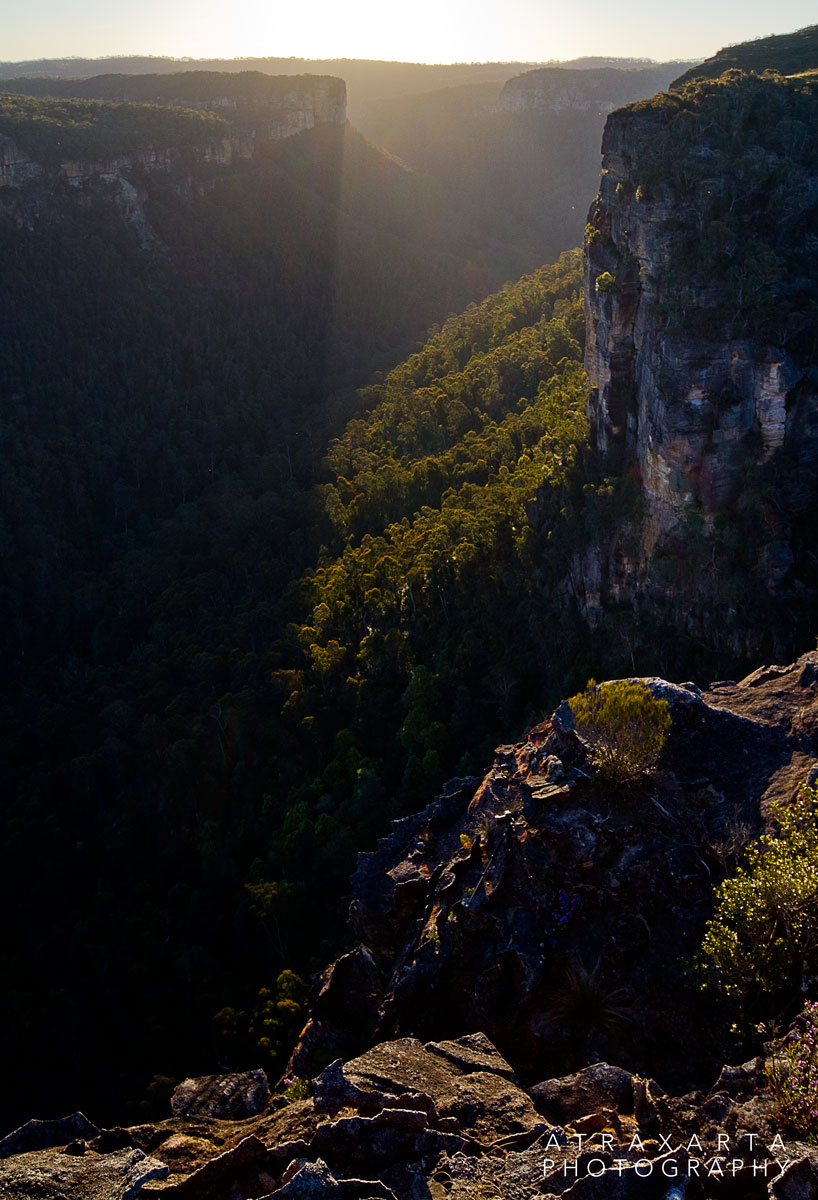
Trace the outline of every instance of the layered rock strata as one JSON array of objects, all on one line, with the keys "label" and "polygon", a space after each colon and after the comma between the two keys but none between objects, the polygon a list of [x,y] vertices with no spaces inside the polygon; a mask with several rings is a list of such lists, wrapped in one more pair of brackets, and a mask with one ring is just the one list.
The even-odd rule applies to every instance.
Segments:
[{"label": "layered rock strata", "polygon": [[[646,555],[694,516],[709,529],[720,516],[733,512],[753,471],[781,459],[794,471],[811,471],[818,460],[818,392],[811,352],[815,319],[808,297],[816,268],[813,223],[818,192],[818,156],[812,143],[792,143],[778,135],[785,121],[804,122],[816,103],[814,83],[750,79],[737,72],[728,80],[612,113],[605,128],[600,193],[590,211],[586,242],[587,368],[592,388],[589,412],[598,448],[617,464],[636,463],[647,513],[643,538]],[[787,547],[792,537],[785,519],[774,540]]]}]

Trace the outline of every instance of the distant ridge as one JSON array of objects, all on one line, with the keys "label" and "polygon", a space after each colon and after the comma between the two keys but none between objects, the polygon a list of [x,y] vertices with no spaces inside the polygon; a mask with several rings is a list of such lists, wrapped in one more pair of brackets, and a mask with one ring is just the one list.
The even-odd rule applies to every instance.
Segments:
[{"label": "distant ridge", "polygon": [[682,74],[670,87],[676,89],[695,78],[716,78],[728,69],[737,68],[747,71],[761,72],[768,69],[774,70],[784,75],[790,75],[818,67],[818,25],[811,25],[789,34],[775,35],[729,46],[721,49],[712,57]]},{"label": "distant ridge", "polygon": [[[100,58],[54,58],[14,62],[0,62],[0,79],[56,77],[66,79],[81,79],[104,74],[170,74],[187,71],[245,72],[253,70],[273,75],[321,74],[343,78],[347,84],[350,120],[356,124],[362,110],[371,103],[395,97],[429,92],[440,88],[474,84],[497,83],[498,89],[509,79],[525,71],[542,66],[558,66],[579,69],[614,67],[629,69],[654,65],[646,60],[586,57],[564,62],[514,62],[439,64],[426,64],[357,59],[312,59],[269,57],[255,57],[224,59],[202,59],[123,55]],[[681,70],[689,64],[679,63]]]}]

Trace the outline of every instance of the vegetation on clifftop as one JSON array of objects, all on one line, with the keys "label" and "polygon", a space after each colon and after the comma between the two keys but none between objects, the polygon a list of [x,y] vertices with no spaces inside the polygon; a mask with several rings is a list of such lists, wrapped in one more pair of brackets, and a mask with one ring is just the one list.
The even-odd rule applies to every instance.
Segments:
[{"label": "vegetation on clifftop", "polygon": [[178,104],[187,101],[203,102],[223,99],[247,103],[274,103],[297,91],[312,91],[330,84],[342,98],[344,88],[341,80],[329,75],[297,75],[275,76],[251,70],[233,72],[200,70],[192,70],[165,74],[104,74],[81,80],[41,77],[20,77],[0,81],[0,93],[17,93],[35,97],[56,97],[141,102],[156,104]]},{"label": "vegetation on clifftop", "polygon": [[101,161],[149,148],[182,150],[203,146],[210,140],[224,138],[228,127],[221,118],[208,112],[130,103],[113,103],[95,100],[38,98],[0,93],[0,134],[11,138],[21,150],[43,165],[54,166],[66,161]]},{"label": "vegetation on clifftop", "polygon": [[630,108],[642,123],[639,141],[634,147],[632,178],[624,186],[649,199],[658,198],[668,186],[680,199],[679,230],[660,281],[672,326],[707,337],[716,308],[720,327],[732,337],[756,337],[810,358],[816,350],[815,284],[818,279],[818,201],[814,184],[818,175],[818,72],[787,79],[772,75],[759,77],[732,70],[717,80],[695,80],[676,93],[665,93]]},{"label": "vegetation on clifftop", "polygon": [[733,68],[760,73],[770,69],[786,76],[818,67],[818,25],[811,25],[789,34],[775,35],[729,46],[718,51],[716,55],[691,68],[677,79],[672,86],[676,90],[695,78],[716,78],[728,70]]}]

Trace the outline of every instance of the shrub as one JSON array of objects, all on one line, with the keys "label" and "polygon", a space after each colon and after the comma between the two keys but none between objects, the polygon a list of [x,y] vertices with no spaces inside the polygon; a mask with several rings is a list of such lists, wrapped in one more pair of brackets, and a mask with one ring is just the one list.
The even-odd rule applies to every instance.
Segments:
[{"label": "shrub", "polygon": [[654,697],[644,684],[622,680],[598,685],[591,679],[585,692],[572,697],[569,702],[578,729],[591,742],[593,763],[601,775],[615,782],[628,782],[638,780],[653,768],[666,740],[671,724],[668,701]]},{"label": "shrub", "polygon": [[281,1082],[284,1089],[283,1096],[289,1102],[294,1102],[309,1099],[312,1094],[312,1084],[308,1079],[304,1079],[294,1075],[290,1075]]},{"label": "shrub", "polygon": [[767,1067],[767,1075],[770,1088],[781,1124],[791,1129],[800,1136],[815,1141],[818,1136],[818,1004],[812,1002],[807,1004],[798,1024],[799,1028],[774,1055]]},{"label": "shrub", "polygon": [[607,271],[605,271],[598,276],[595,283],[595,289],[597,293],[613,293],[616,289],[616,279],[614,275]]},{"label": "shrub", "polygon": [[798,799],[790,805],[771,805],[771,817],[778,826],[778,833],[763,836],[734,877],[721,884],[717,890],[718,909],[708,924],[702,948],[714,966],[719,983],[727,993],[743,1000],[778,996],[785,1001],[798,993],[803,975],[812,973],[818,948],[818,788],[804,786]]}]

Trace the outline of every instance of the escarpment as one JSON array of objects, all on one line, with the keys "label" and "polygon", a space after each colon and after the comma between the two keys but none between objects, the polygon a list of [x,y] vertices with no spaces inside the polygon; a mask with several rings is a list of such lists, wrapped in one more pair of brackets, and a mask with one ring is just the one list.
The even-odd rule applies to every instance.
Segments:
[{"label": "escarpment", "polygon": [[635,468],[643,512],[625,578],[616,579],[615,553],[609,555],[600,580],[586,562],[590,606],[607,582],[633,596],[644,590],[660,603],[668,590],[658,565],[669,557],[693,562],[700,542],[702,562],[692,569],[697,595],[688,586],[682,609],[700,611],[705,546],[722,561],[721,596],[728,576],[797,604],[815,590],[815,467],[818,462],[818,386],[814,358],[818,326],[814,297],[818,268],[818,140],[815,135],[818,89],[815,73],[790,78],[749,76],[734,70],[716,81],[701,81],[611,114],[604,133],[601,190],[590,210],[585,242],[586,364],[592,389],[589,406],[592,437],[610,469],[624,475]]},{"label": "escarpment", "polygon": [[734,77],[699,89],[686,99],[668,95],[613,115],[605,129],[601,191],[591,211],[586,243],[587,366],[592,385],[591,415],[600,449],[619,449],[639,464],[644,494],[656,535],[665,533],[694,510],[711,520],[735,495],[742,481],[738,475],[786,450],[797,467],[808,469],[818,461],[818,392],[812,360],[815,330],[811,293],[818,262],[818,244],[814,234],[818,188],[818,147],[807,126],[818,110],[815,79],[784,81]]},{"label": "escarpment", "polygon": [[197,71],[164,76],[100,76],[83,81],[29,79],[5,80],[0,98],[0,187],[16,188],[47,175],[76,182],[131,171],[177,173],[204,165],[228,166],[234,162],[263,155],[268,146],[318,126],[343,126],[346,121],[346,87],[342,79],[321,76],[271,77],[258,72],[227,73]]}]

